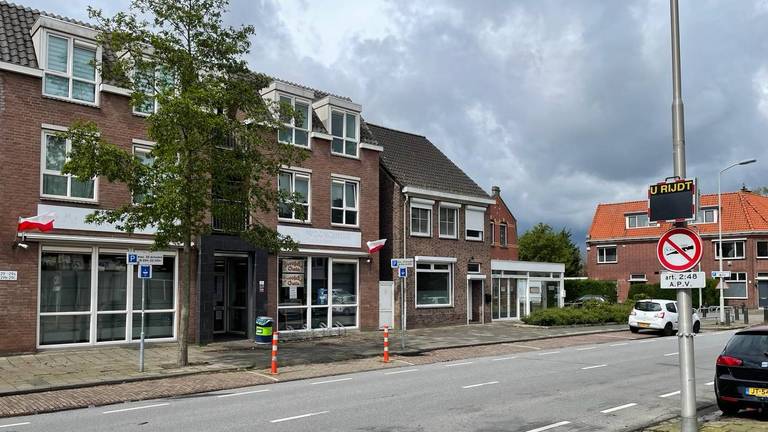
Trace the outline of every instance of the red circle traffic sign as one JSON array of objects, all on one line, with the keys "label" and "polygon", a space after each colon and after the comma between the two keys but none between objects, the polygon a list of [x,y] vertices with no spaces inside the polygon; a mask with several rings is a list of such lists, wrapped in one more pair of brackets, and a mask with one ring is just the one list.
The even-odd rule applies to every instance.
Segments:
[{"label": "red circle traffic sign", "polygon": [[698,264],[702,255],[702,241],[697,233],[687,228],[673,228],[665,233],[659,240],[657,247],[657,257],[662,266],[667,269],[674,272],[684,272],[690,270]]}]

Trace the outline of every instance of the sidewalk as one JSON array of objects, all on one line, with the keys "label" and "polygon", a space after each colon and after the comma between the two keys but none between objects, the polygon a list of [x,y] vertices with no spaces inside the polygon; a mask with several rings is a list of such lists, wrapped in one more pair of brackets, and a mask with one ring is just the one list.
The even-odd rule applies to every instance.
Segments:
[{"label": "sidewalk", "polygon": [[[0,357],[0,396],[132,381],[213,372],[269,368],[271,349],[270,345],[257,345],[247,340],[238,340],[189,347],[190,366],[182,369],[175,367],[176,343],[149,344],[145,352],[145,373],[138,373],[138,345],[85,348],[74,350],[50,350],[28,355]],[[615,325],[549,328],[526,326],[510,322],[498,322],[492,324],[419,329],[407,331],[407,348],[402,350],[398,331],[390,332],[390,348],[392,354],[412,355],[436,349],[526,341],[545,338],[626,330],[626,325]],[[281,367],[335,362],[380,356],[382,351],[382,332],[350,332],[343,336],[319,338],[310,340],[281,342],[279,346],[279,363]]]},{"label": "sidewalk", "polygon": [[[768,432],[768,422],[766,417],[761,417],[756,411],[743,412],[736,416],[722,416],[718,412],[704,417],[704,419],[699,421],[699,432]],[[680,432],[680,419],[676,418],[642,430],[644,432]]]}]

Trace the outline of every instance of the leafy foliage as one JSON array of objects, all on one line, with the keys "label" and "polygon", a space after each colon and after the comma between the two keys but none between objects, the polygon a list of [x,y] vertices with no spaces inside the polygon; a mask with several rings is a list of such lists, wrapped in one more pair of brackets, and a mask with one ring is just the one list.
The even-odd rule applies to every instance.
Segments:
[{"label": "leafy foliage", "polygon": [[565,302],[571,302],[583,295],[593,294],[594,295],[600,295],[606,298],[610,303],[617,303],[617,285],[615,281],[609,281],[586,279],[588,280],[565,280],[565,291],[566,293]]},{"label": "leafy foliage", "polygon": [[551,226],[543,223],[539,223],[527,231],[520,237],[518,242],[520,259],[525,261],[548,262],[565,263],[565,276],[578,276],[582,269],[580,252],[578,247],[573,243],[570,232],[564,228],[556,233]]},{"label": "leafy foliage", "polygon": [[613,304],[593,302],[587,302],[583,307],[577,308],[552,308],[539,310],[522,319],[526,324],[545,326],[558,326],[588,324],[621,323],[626,322],[632,307],[632,304]]},{"label": "leafy foliage", "polygon": [[151,164],[144,164],[128,149],[107,141],[94,123],[78,122],[65,134],[72,142],[72,153],[63,170],[83,179],[101,176],[112,182],[124,182],[135,199],[113,209],[100,210],[88,216],[91,222],[111,222],[127,233],[153,226],[156,230],[154,248],[166,248],[174,244],[183,245],[186,262],[184,279],[180,285],[179,364],[187,365],[186,347],[189,294],[193,265],[192,244],[211,231],[211,215],[225,221],[215,228],[237,235],[266,250],[294,249],[296,245],[290,238],[282,236],[263,222],[263,215],[275,211],[279,202],[284,201],[301,212],[301,206],[291,204],[299,198],[281,193],[274,185],[281,166],[297,164],[306,154],[302,149],[276,143],[277,130],[282,124],[278,115],[295,115],[288,107],[271,106],[263,101],[258,92],[271,82],[268,77],[250,72],[244,59],[250,45],[249,37],[255,33],[252,25],[235,28],[223,26],[222,15],[227,6],[227,0],[133,0],[130,12],[120,12],[110,18],[89,7],[89,15],[98,22],[99,42],[111,54],[100,67],[104,82],[116,82],[131,90],[133,107],[152,107],[146,120],[149,138],[156,143],[150,151]]}]

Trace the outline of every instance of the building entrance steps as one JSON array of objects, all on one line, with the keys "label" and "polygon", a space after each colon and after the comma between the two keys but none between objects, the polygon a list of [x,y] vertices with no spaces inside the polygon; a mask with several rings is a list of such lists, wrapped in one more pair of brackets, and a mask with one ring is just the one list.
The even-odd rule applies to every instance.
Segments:
[{"label": "building entrance steps", "polygon": [[[110,383],[117,383],[218,371],[268,368],[271,355],[270,347],[257,345],[248,339],[213,343],[203,346],[190,346],[190,366],[180,369],[175,366],[176,343],[147,344],[144,374],[138,372],[138,346],[111,346],[49,350],[31,354],[0,357],[0,396],[28,393],[57,389],[84,387]],[[408,330],[406,350],[401,349],[399,329],[390,331],[390,349],[392,354],[413,354],[445,348],[493,344],[627,330],[625,324],[593,326],[547,328],[521,325],[515,322],[495,322],[491,324],[427,328]],[[350,331],[344,336],[280,342],[280,367],[327,363],[380,356],[382,351],[382,331]]]}]

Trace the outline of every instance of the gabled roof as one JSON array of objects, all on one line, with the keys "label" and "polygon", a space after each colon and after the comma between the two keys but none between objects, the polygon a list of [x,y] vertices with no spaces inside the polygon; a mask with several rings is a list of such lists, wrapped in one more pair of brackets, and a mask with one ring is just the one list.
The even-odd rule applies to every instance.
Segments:
[{"label": "gabled roof", "polygon": [[[588,241],[658,237],[671,228],[672,224],[668,223],[660,223],[657,227],[634,228],[626,228],[625,216],[629,214],[646,213],[648,208],[648,202],[644,200],[618,203],[599,204],[595,212],[592,223],[588,232]],[[745,191],[722,193],[722,216],[722,225],[723,233],[768,232],[768,197]],[[703,235],[718,233],[718,223],[699,223],[689,225]],[[701,207],[717,207],[717,194],[710,194],[701,196]]]},{"label": "gabled roof", "polygon": [[446,193],[461,195],[474,198],[490,199],[487,193],[425,137],[420,135],[400,131],[380,126],[369,124],[373,136],[384,149],[380,161],[383,166],[401,186],[417,188]]}]

